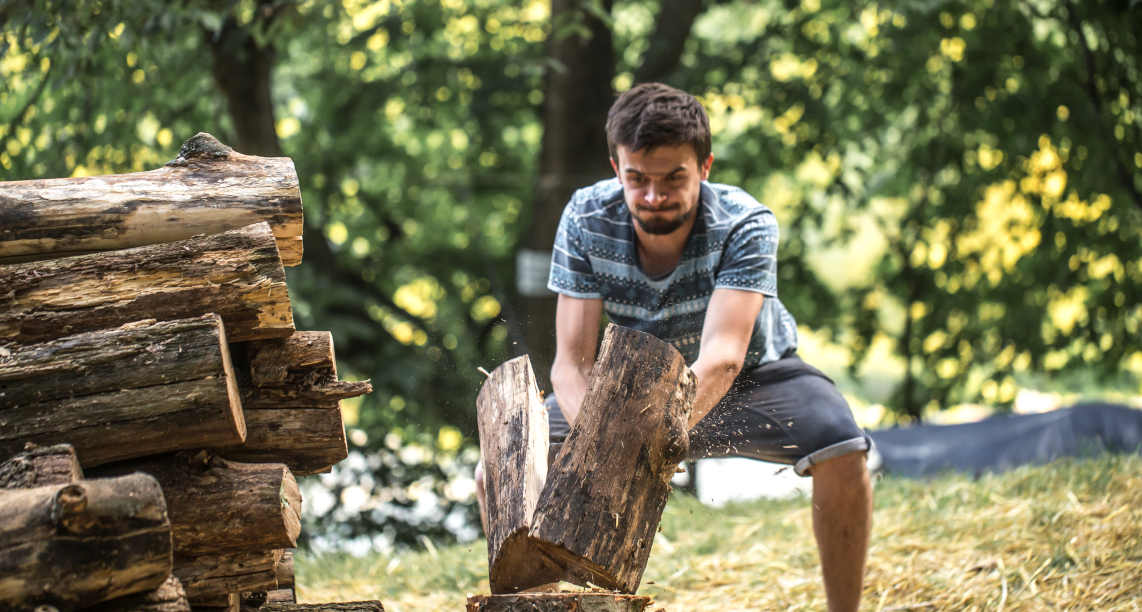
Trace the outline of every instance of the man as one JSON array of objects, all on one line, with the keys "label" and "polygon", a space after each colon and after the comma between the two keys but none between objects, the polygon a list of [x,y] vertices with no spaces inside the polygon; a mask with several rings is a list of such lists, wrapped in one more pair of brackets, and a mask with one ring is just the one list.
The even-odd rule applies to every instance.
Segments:
[{"label": "man", "polygon": [[[638,85],[619,96],[608,114],[606,130],[615,177],[576,191],[564,211],[557,232],[548,287],[559,294],[556,318],[557,351],[551,374],[554,393],[547,400],[552,440],[561,442],[579,413],[596,353],[602,312],[615,323],[652,334],[678,348],[697,377],[697,392],[690,423],[691,458],[738,455],[793,465],[799,475],[813,477],[813,518],[829,610],[858,610],[871,520],[871,490],[865,457],[871,444],[830,379],[798,358],[795,321],[777,298],[776,269],[778,230],[774,214],[739,188],[706,182],[713,162],[708,119],[702,106],[691,95],[660,83]],[[482,473],[476,475],[482,505]]]}]

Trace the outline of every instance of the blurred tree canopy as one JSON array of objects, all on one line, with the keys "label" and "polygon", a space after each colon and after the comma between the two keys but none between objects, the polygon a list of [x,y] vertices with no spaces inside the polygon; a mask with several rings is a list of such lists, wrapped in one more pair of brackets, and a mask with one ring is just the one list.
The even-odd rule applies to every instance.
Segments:
[{"label": "blurred tree canopy", "polygon": [[740,184],[776,211],[782,224],[780,295],[803,326],[820,331],[850,352],[852,372],[859,372],[879,344],[900,360],[899,382],[887,405],[908,419],[960,400],[1010,406],[1021,377],[1059,378],[1076,371],[1129,379],[1142,372],[1142,144],[1142,4],[1134,0],[799,1],[462,0],[188,0],[163,6],[124,0],[0,1],[0,178],[8,180],[146,170],[173,158],[182,139],[206,130],[244,153],[291,156],[300,174],[306,215],[305,263],[288,271],[298,329],[332,329],[340,367],[347,377],[372,378],[375,393],[345,406],[358,460],[327,479],[341,534],[383,532],[398,542],[456,532],[455,523],[472,517],[470,492],[446,484],[473,461],[474,399],[484,368],[528,351],[542,377],[551,360],[553,300],[516,291],[516,253],[549,251],[559,211],[574,187],[608,175],[602,125],[613,94],[643,80],[661,80],[697,94],[711,114],[716,162],[711,180]]}]

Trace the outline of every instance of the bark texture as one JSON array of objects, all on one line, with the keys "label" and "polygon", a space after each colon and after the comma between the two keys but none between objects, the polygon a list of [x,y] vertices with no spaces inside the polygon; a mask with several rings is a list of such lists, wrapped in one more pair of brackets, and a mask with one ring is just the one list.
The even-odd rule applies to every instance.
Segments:
[{"label": "bark texture", "polygon": [[60,444],[42,447],[31,444],[26,446],[24,451],[0,463],[0,488],[32,488],[51,485],[67,484],[80,480],[83,476],[82,470],[72,446],[68,444]]},{"label": "bark texture", "polygon": [[212,313],[200,317],[170,321],[140,321],[115,328],[85,332],[34,345],[12,344],[0,354],[0,455],[16,451],[28,441],[43,444],[66,442],[74,446],[82,465],[89,467],[109,462],[184,449],[240,444],[245,440],[246,428],[221,319]]},{"label": "bark texture", "polygon": [[176,555],[173,572],[183,584],[191,605],[211,605],[227,598],[230,593],[273,589],[277,586],[275,566],[282,556],[282,550],[265,551],[184,557]]},{"label": "bark texture", "polygon": [[511,592],[560,579],[561,568],[537,554],[528,537],[536,507],[547,476],[548,421],[529,358],[523,355],[506,362],[494,370],[485,382],[477,398],[477,407],[481,452],[484,461],[490,586],[493,593]]},{"label": "bark texture", "polygon": [[195,453],[185,451],[170,455],[123,462],[99,468],[96,474],[112,474],[138,471],[153,475],[161,484],[166,497],[176,555],[180,558],[227,553],[254,552],[295,547],[300,528],[299,518],[301,497],[294,476],[280,463],[249,464],[225,460],[204,451]]},{"label": "bark texture", "polygon": [[324,407],[308,408],[258,409],[245,411],[247,435],[244,445],[221,448],[216,451],[219,455],[231,460],[254,463],[284,463],[294,475],[307,475],[326,472],[334,465],[347,457],[347,445],[342,416],[337,403]]},{"label": "bark texture", "polygon": [[611,324],[606,330],[581,411],[554,464],[535,510],[530,536],[539,542],[544,554],[568,568],[564,579],[583,584],[589,582],[607,588],[634,594],[640,582],[677,464],[685,458],[689,446],[687,424],[696,388],[695,378],[675,348],[647,334]]},{"label": "bark texture", "polygon": [[298,331],[287,337],[244,344],[238,360],[238,368],[243,374],[241,378],[244,407],[252,410],[265,409],[329,407],[339,400],[371,392],[373,386],[367,381],[338,381],[331,333],[326,331]]},{"label": "bark texture", "polygon": [[147,318],[168,320],[191,317],[213,312],[221,316],[230,342],[287,336],[294,332],[291,308],[283,270],[270,227],[264,222],[214,235],[128,249],[44,261],[0,266],[0,342],[34,343]]},{"label": "bark texture", "polygon": [[64,608],[89,605],[158,587],[169,575],[172,567],[171,531],[162,491],[155,479],[141,473],[113,479],[96,480],[28,489],[0,489],[0,608],[30,609],[39,604],[50,604]]},{"label": "bark texture", "polygon": [[260,608],[258,612],[384,612],[382,602],[376,600],[351,602],[291,604],[283,603],[268,603]]},{"label": "bark texture", "polygon": [[177,158],[159,169],[129,174],[0,182],[0,263],[57,257],[182,240],[198,234],[214,234],[263,221],[270,223],[284,265],[291,266],[301,263],[303,214],[298,177],[291,159],[284,157],[258,157],[238,153],[204,132],[185,141]]},{"label": "bark texture", "polygon": [[470,596],[467,601],[466,612],[515,612],[519,611],[540,612],[641,612],[654,601],[649,597],[611,593],[585,592],[583,593],[527,593],[510,595],[506,594]]},{"label": "bark texture", "polygon": [[182,585],[176,576],[172,575],[156,588],[152,590],[111,600],[89,608],[84,608],[84,612],[190,612],[191,608]]}]

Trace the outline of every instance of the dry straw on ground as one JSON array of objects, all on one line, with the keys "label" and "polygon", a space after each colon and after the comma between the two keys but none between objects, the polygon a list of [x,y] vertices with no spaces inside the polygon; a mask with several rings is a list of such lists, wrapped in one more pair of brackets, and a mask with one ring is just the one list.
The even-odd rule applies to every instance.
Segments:
[{"label": "dry straw on ground", "polygon": [[[960,475],[924,481],[886,478],[877,482],[875,523],[862,609],[873,611],[906,610],[1142,610],[1142,456],[1128,455],[1081,461],[1067,461],[974,479]],[[768,610],[825,610],[807,499],[739,504],[720,509],[705,508],[690,497],[676,496],[669,504],[639,594],[654,596],[657,609],[693,611]],[[389,610],[461,610],[467,594],[487,592],[486,552],[482,542],[388,557],[299,559],[299,594],[307,601],[379,598]]]}]

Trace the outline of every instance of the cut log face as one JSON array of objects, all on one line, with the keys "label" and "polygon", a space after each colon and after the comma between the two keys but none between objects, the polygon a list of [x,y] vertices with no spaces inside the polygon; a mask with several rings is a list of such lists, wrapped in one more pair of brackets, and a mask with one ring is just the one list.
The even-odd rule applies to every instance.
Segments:
[{"label": "cut log face", "polygon": [[557,458],[535,510],[530,534],[545,554],[566,567],[565,580],[633,593],[637,590],[670,489],[669,484],[678,463],[685,458],[689,447],[687,424],[696,388],[695,378],[676,349],[650,335],[611,324],[607,328],[581,410]]},{"label": "cut log face", "polygon": [[28,489],[0,489],[0,608],[30,609],[40,602],[69,607],[89,605],[158,587],[170,574],[172,563],[170,526],[162,491],[154,478],[143,474],[132,474],[121,478],[81,481],[76,483]]},{"label": "cut log face", "polygon": [[245,440],[246,428],[222,322],[215,314],[164,322],[142,321],[115,328],[82,333],[39,344],[11,346],[0,355],[0,424],[0,454],[11,453],[28,441],[45,444],[67,441],[74,446],[82,464],[89,467],[109,462],[184,449],[240,444]]},{"label": "cut log face", "polygon": [[608,593],[589,592],[591,593],[528,593],[509,595],[488,595],[470,596],[467,601],[466,612],[515,612],[524,610],[534,612],[641,612],[654,601],[649,597]]},{"label": "cut log face", "polygon": [[270,227],[264,222],[236,230],[174,242],[37,262],[0,266],[0,342],[33,343],[91,330],[108,328],[144,318],[170,320],[216,313],[222,318],[230,342],[287,336],[294,332],[291,308],[283,270]]},{"label": "cut log face", "polygon": [[528,539],[534,512],[547,476],[547,453],[549,430],[547,413],[541,399],[529,358],[523,355],[507,362],[494,370],[485,382],[477,398],[478,421],[481,449],[484,463],[490,584],[493,593],[510,592],[559,579],[563,569],[537,554]]},{"label": "cut log face", "polygon": [[237,368],[241,374],[240,378],[244,405],[247,410],[326,407],[335,404],[338,400],[365,394],[373,391],[369,381],[338,381],[331,333],[323,331],[298,331],[287,337],[246,343],[236,353]]},{"label": "cut log face", "polygon": [[233,151],[208,134],[200,133],[185,142],[178,157],[159,169],[131,174],[0,182],[0,264],[21,260],[48,258],[182,240],[197,234],[218,233],[263,221],[270,224],[285,266],[300,264],[303,215],[298,177],[292,159],[248,156]]},{"label": "cut log face", "polygon": [[96,474],[118,474],[138,471],[153,475],[162,486],[167,501],[176,556],[185,557],[228,553],[254,552],[295,547],[300,528],[299,520],[301,497],[296,481],[286,466],[279,463],[248,464],[224,460],[205,452],[185,452],[124,462],[97,468]]},{"label": "cut log face", "polygon": [[230,593],[272,589],[277,587],[275,566],[280,560],[283,551],[279,550],[223,554],[192,557],[176,556],[173,573],[178,577],[186,590],[188,600],[193,605],[212,605],[228,597]]},{"label": "cut log face", "polygon": [[31,445],[22,452],[0,463],[0,488],[33,488],[43,486],[71,483],[80,480],[83,476],[82,470],[72,446],[67,443],[43,447]]}]

